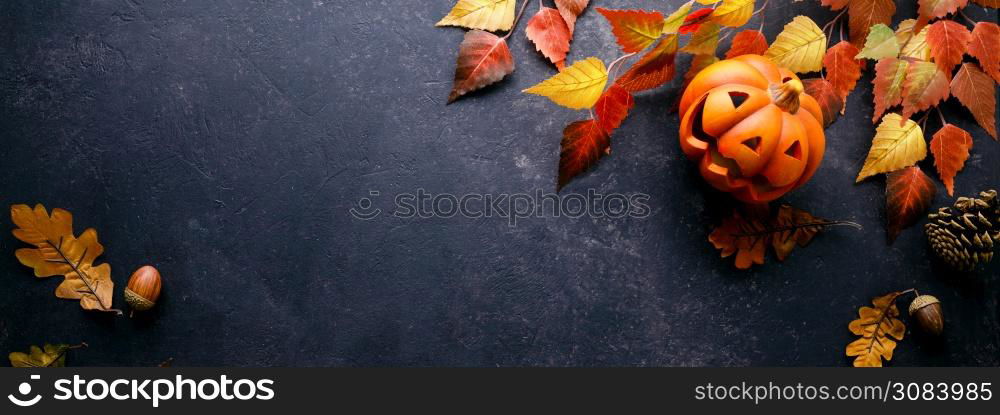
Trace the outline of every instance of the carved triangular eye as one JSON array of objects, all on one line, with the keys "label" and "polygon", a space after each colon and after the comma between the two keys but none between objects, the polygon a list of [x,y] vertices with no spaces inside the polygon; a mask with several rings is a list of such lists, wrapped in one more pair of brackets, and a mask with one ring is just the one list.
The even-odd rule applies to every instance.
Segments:
[{"label": "carved triangular eye", "polygon": [[796,140],[784,153],[789,156],[798,160],[802,160],[802,155],[803,157],[801,145],[799,140]]},{"label": "carved triangular eye", "polygon": [[758,150],[761,143],[761,137],[757,136],[758,137],[753,137],[746,139],[741,143],[746,146],[756,153],[759,153]]},{"label": "carved triangular eye", "polygon": [[731,100],[734,108],[737,108],[743,104],[748,98],[748,94],[743,92],[735,91],[729,91],[728,93]]}]

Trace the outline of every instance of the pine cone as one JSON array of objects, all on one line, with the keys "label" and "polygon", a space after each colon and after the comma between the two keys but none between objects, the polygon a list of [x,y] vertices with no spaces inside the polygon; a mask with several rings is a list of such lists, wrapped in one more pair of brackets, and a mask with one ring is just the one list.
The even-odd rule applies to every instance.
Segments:
[{"label": "pine cone", "polygon": [[952,207],[944,207],[929,215],[929,223],[924,227],[933,251],[944,261],[959,271],[972,271],[978,264],[990,262],[993,256],[994,242],[1000,243],[1000,201],[995,190],[981,192],[979,198],[960,197]]}]

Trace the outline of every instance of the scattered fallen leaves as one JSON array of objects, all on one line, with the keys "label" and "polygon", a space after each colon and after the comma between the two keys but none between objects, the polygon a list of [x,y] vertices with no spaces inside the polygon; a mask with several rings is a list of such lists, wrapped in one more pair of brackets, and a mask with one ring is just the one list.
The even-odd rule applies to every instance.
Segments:
[{"label": "scattered fallen leaves", "polygon": [[901,103],[902,99],[903,84],[909,63],[905,60],[893,58],[886,58],[879,61],[875,66],[876,75],[873,80],[874,90],[874,110],[872,122],[875,122],[882,118],[882,114],[888,109]]},{"label": "scattered fallen leaves", "polygon": [[711,16],[713,21],[723,26],[732,27],[738,27],[744,25],[752,16],[755,6],[755,0],[723,0],[715,9]]},{"label": "scattered fallen leaves", "polygon": [[849,30],[849,35],[851,42],[857,46],[861,46],[865,41],[870,28],[880,23],[888,25],[891,21],[896,9],[894,0],[850,0],[848,4]]},{"label": "scattered fallen leaves", "polygon": [[876,60],[887,58],[895,58],[899,55],[901,47],[893,30],[884,24],[880,23],[871,27],[864,46],[860,53],[856,55],[856,58],[864,58]]},{"label": "scattered fallen leaves", "polygon": [[713,22],[707,22],[702,24],[692,35],[688,43],[679,50],[692,54],[714,54],[718,46],[721,26]]},{"label": "scattered fallen leaves", "polygon": [[634,105],[634,100],[632,96],[626,89],[615,83],[605,91],[595,105],[594,111],[597,121],[603,130],[609,135],[620,126]]},{"label": "scattered fallen leaves", "polygon": [[805,92],[811,96],[819,103],[823,116],[823,121],[824,127],[827,127],[835,121],[844,105],[844,102],[839,94],[828,80],[820,78],[814,78],[812,79],[806,79],[802,81],[805,88]]},{"label": "scattered fallen leaves", "polygon": [[916,61],[909,64],[903,85],[902,118],[909,118],[912,114],[929,108],[938,104],[949,96],[949,82],[948,75],[939,69],[938,65],[928,62]]},{"label": "scattered fallen leaves", "polygon": [[555,0],[555,4],[560,14],[563,18],[569,30],[571,37],[575,31],[575,24],[578,18],[585,10],[589,3],[589,0]]},{"label": "scattered fallen leaves", "polygon": [[912,166],[888,174],[886,188],[887,233],[890,245],[894,241],[902,230],[912,225],[927,212],[936,193],[936,187],[930,178],[917,166]]},{"label": "scattered fallen leaves", "polygon": [[601,158],[610,152],[610,137],[597,120],[591,119],[572,123],[564,129],[560,156],[558,189],[560,190],[575,177],[591,168]]},{"label": "scattered fallen leaves", "polygon": [[557,9],[542,6],[527,24],[526,33],[528,39],[534,43],[536,50],[540,52],[553,64],[562,69],[570,48],[571,35],[569,28]]},{"label": "scattered fallen leaves", "polygon": [[544,81],[523,91],[523,92],[547,97],[557,104],[572,109],[587,109],[593,107],[605,88],[608,78],[608,72],[603,62],[595,56],[576,62],[559,73]]},{"label": "scattered fallen leaves", "polygon": [[975,63],[967,62],[960,67],[951,84],[951,92],[965,107],[971,111],[978,124],[995,140],[997,139],[996,120],[995,112],[996,108],[995,88],[993,80],[978,68]]},{"label": "scattered fallen leaves", "polygon": [[642,10],[621,10],[597,8],[597,11],[603,15],[611,25],[612,32],[625,53],[633,53],[641,51],[650,46],[659,39],[663,32],[664,18],[661,13]]},{"label": "scattered fallen leaves", "polygon": [[452,91],[449,93],[448,104],[468,93],[498,82],[514,71],[515,67],[513,59],[505,39],[488,32],[479,30],[474,30],[466,33],[464,40],[460,45]]},{"label": "scattered fallen leaves", "polygon": [[796,17],[788,23],[770,46],[765,55],[777,64],[792,71],[801,73],[818,71],[822,69],[823,59],[826,50],[827,40],[825,35],[812,19],[801,15]]},{"label": "scattered fallen leaves", "polygon": [[968,132],[952,124],[946,123],[933,137],[930,143],[930,150],[934,157],[934,163],[939,175],[947,190],[949,196],[954,196],[954,178],[958,172],[962,170],[969,155],[969,151],[973,146],[972,137]]},{"label": "scattered fallen leaves", "polygon": [[901,341],[905,333],[905,325],[899,318],[899,311],[895,304],[895,300],[902,293],[894,292],[872,300],[874,307],[864,306],[859,309],[859,318],[851,322],[848,328],[854,334],[862,337],[846,346],[846,356],[857,356],[852,365],[856,367],[881,367],[884,360],[891,361],[897,341]]},{"label": "scattered fallen leaves", "polygon": [[489,31],[506,31],[511,29],[514,21],[516,0],[459,0],[448,15],[438,22],[435,26],[456,26]]},{"label": "scattered fallen leaves", "polygon": [[842,102],[840,111],[844,111],[847,97],[855,87],[858,79],[860,79],[863,62],[856,59],[855,57],[859,52],[855,46],[846,41],[841,41],[829,49],[823,59],[823,67],[826,73],[825,79],[830,82],[839,96]]},{"label": "scattered fallen leaves", "polygon": [[122,313],[112,308],[113,289],[114,284],[110,277],[111,269],[109,264],[93,265],[94,260],[103,253],[104,249],[97,239],[97,231],[91,228],[86,230],[78,237],[73,236],[72,215],[63,209],[53,209],[51,217],[43,205],[39,204],[33,209],[26,205],[11,205],[11,216],[14,223],[19,227],[12,232],[17,239],[37,247],[18,249],[15,254],[21,263],[34,269],[35,276],[42,278],[60,275],[65,277],[63,281],[57,288],[55,294],[59,298],[79,300],[83,309]]},{"label": "scattered fallen leaves", "polygon": [[630,92],[636,92],[659,87],[672,79],[675,73],[675,61],[678,44],[678,35],[666,35],[659,44],[648,52],[616,81],[621,87]]},{"label": "scattered fallen leaves", "polygon": [[[962,24],[949,20],[939,20],[929,26],[926,40],[930,48],[931,54],[936,64],[944,71],[950,74],[954,67],[960,63],[972,39],[972,35]],[[999,43],[993,45],[998,48]]]},{"label": "scattered fallen leaves", "polygon": [[9,354],[9,359],[11,363],[12,367],[31,368],[65,367],[66,355],[69,350],[75,349],[88,346],[85,342],[78,345],[58,344],[54,345],[50,344],[46,344],[42,347],[31,345],[28,353],[18,352],[13,352]]},{"label": "scattered fallen leaves", "polygon": [[860,182],[866,178],[876,174],[892,172],[914,164],[926,157],[926,143],[920,126],[914,121],[907,119],[903,123],[904,119],[895,113],[888,113],[878,127],[870,150],[866,160],[855,182]]},{"label": "scattered fallen leaves", "polygon": [[727,59],[747,54],[752,54],[761,55],[765,54],[768,48],[768,44],[765,37],[760,31],[749,29],[740,32],[734,36],[730,48],[724,57]]},{"label": "scattered fallen leaves", "polygon": [[980,66],[997,82],[1000,82],[1000,50],[998,50],[1000,43],[1000,26],[991,22],[978,22],[971,33],[972,39],[968,47],[968,53],[979,61]]}]

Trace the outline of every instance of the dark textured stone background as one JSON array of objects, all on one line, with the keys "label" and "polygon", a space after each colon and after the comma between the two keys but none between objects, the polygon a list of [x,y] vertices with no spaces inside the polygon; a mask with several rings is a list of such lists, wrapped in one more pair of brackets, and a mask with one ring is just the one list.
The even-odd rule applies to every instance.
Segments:
[{"label": "dark textured stone background", "polygon": [[[518,65],[515,75],[486,91],[445,107],[462,29],[432,26],[455,3],[449,0],[319,1],[0,1],[0,205],[27,203],[66,208],[74,214],[76,231],[97,228],[117,285],[115,304],[124,307],[120,291],[133,269],[150,262],[164,274],[165,294],[156,313],[131,319],[81,311],[77,304],[52,297],[58,279],[38,280],[16,260],[9,216],[0,217],[0,352],[45,342],[88,342],[91,347],[71,354],[72,365],[154,365],[171,356],[178,365],[289,366],[420,365],[497,366],[532,365],[849,365],[843,347],[852,340],[846,325],[873,296],[912,286],[942,298],[948,331],[939,342],[909,330],[892,365],[1000,365],[1000,291],[996,263],[974,276],[952,275],[931,259],[919,227],[906,231],[892,247],[885,244],[883,178],[853,184],[873,134],[870,74],[850,98],[849,112],[827,131],[828,154],[814,181],[785,200],[820,216],[859,221],[864,231],[840,228],[825,233],[784,263],[769,262],[751,272],[738,272],[705,239],[727,204],[708,189],[676,145],[677,116],[666,113],[679,84],[639,96],[632,116],[613,137],[614,153],[566,192],[649,193],[652,215],[643,219],[535,218],[509,228],[505,219],[399,219],[385,214],[373,221],[354,220],[347,212],[358,199],[377,189],[376,205],[388,210],[393,195],[423,188],[434,193],[515,193],[553,190],[562,127],[586,115],[519,92],[554,73],[526,41],[522,24],[510,43]],[[947,118],[974,133],[975,149],[956,186],[961,195],[1000,185],[1000,149],[952,99],[945,107]],[[570,60],[593,55],[609,61],[619,55],[604,19],[591,8],[580,21]],[[765,27],[769,40],[797,13],[825,23],[835,15],[812,1],[797,3],[774,0]],[[597,6],[670,10],[681,1],[595,0]],[[915,15],[915,2],[902,1],[897,20]],[[997,18],[972,4],[966,12],[977,18]],[[951,203],[941,185],[934,205]],[[930,160],[921,165],[936,178]]]}]

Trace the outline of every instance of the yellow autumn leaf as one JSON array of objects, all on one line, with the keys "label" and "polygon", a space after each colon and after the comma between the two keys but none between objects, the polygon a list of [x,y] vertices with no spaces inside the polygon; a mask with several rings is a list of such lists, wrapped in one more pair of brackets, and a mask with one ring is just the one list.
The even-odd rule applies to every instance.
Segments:
[{"label": "yellow autumn leaf", "polygon": [[456,26],[489,31],[510,30],[514,20],[516,0],[459,0],[449,14],[439,21],[435,26]]},{"label": "yellow autumn leaf", "polygon": [[872,145],[864,165],[855,182],[859,182],[876,174],[892,172],[913,165],[926,157],[926,143],[920,126],[914,121],[907,119],[904,124],[901,115],[894,113],[890,113],[885,115],[876,130]]},{"label": "yellow autumn leaf", "polygon": [[827,40],[825,35],[812,19],[799,15],[787,24],[768,49],[765,55],[777,64],[795,72],[802,73],[820,71],[822,67],[822,63],[826,50]]},{"label": "yellow autumn leaf", "polygon": [[692,34],[690,39],[686,45],[680,49],[680,51],[696,55],[705,54],[715,54],[719,41],[719,35],[721,30],[721,26],[714,22],[707,22],[700,25],[700,27]]},{"label": "yellow autumn leaf", "polygon": [[601,60],[595,57],[591,57],[577,62],[552,77],[534,86],[523,91],[523,92],[547,97],[557,104],[572,109],[585,109],[592,108],[601,95],[608,80],[608,73],[604,64]]},{"label": "yellow autumn leaf", "polygon": [[913,29],[917,21],[913,19],[908,19],[899,23],[895,33],[897,41],[901,46],[900,57],[907,57],[925,61],[929,61],[931,57],[931,52],[930,47],[926,40],[929,26],[925,25],[921,31],[914,36]]},{"label": "yellow autumn leaf", "polygon": [[899,311],[895,304],[895,300],[902,294],[898,292],[894,292],[877,298],[872,301],[874,307],[860,307],[859,312],[859,318],[851,322],[848,328],[854,334],[861,337],[848,345],[845,350],[846,356],[856,357],[853,363],[854,367],[883,367],[883,358],[887,361],[891,360],[897,341],[901,341],[905,333],[905,325],[899,318]]},{"label": "yellow autumn leaf", "polygon": [[663,34],[673,34],[678,32],[680,27],[683,25],[685,18],[689,15],[693,5],[693,0],[682,5],[665,19],[663,29]]},{"label": "yellow autumn leaf", "polygon": [[712,12],[711,17],[712,20],[724,26],[733,27],[738,27],[746,24],[752,16],[755,6],[755,0],[722,0],[722,3]]},{"label": "yellow autumn leaf", "polygon": [[11,352],[8,357],[12,367],[48,368],[53,367],[65,367],[66,355],[69,350],[76,349],[88,346],[85,342],[77,345],[57,344],[58,345],[46,344],[42,347],[31,345],[28,353],[20,352]]}]

